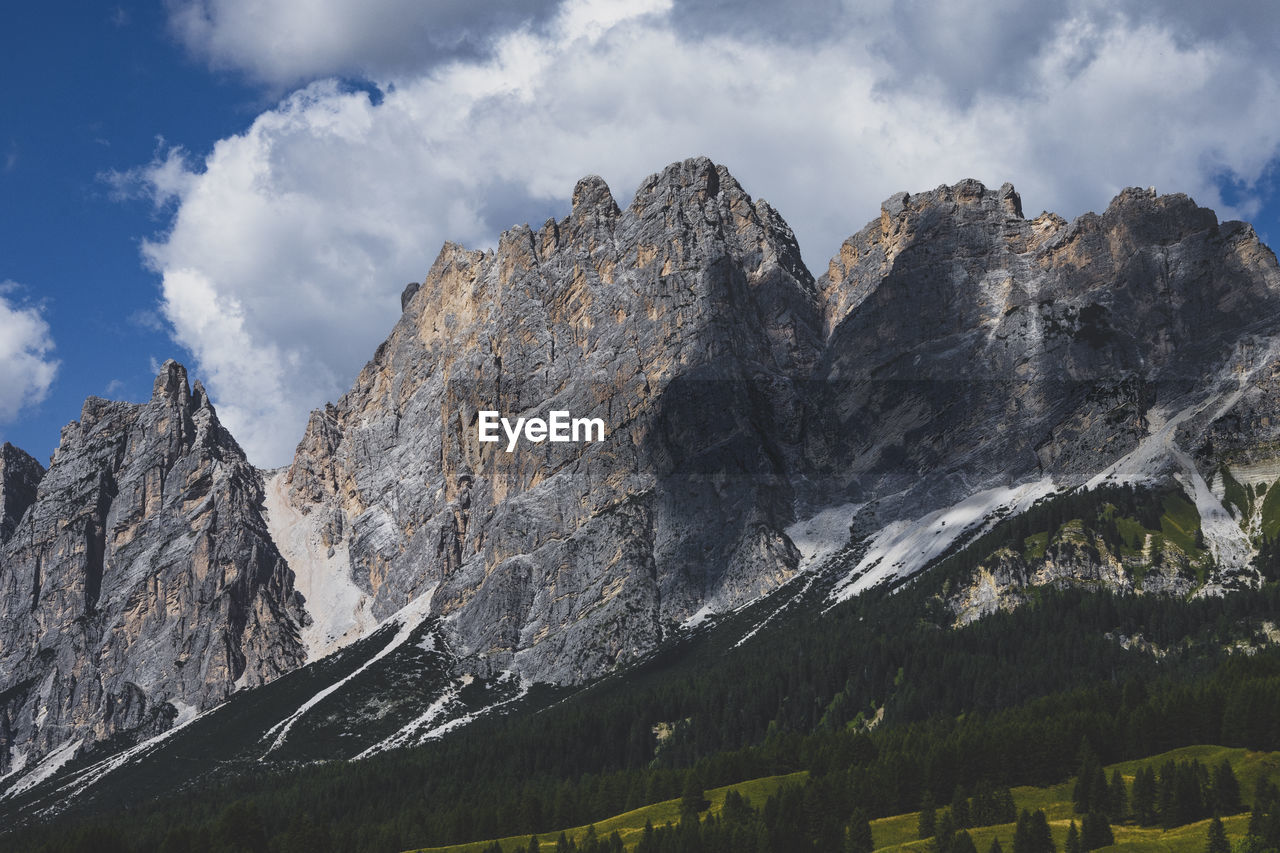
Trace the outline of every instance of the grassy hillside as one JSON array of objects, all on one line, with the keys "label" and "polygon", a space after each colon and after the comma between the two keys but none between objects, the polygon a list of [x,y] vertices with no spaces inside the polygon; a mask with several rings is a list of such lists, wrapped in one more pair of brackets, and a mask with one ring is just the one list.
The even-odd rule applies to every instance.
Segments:
[{"label": "grassy hillside", "polygon": [[[597,836],[606,837],[617,831],[629,850],[636,845],[647,821],[655,826],[678,822],[681,801],[677,798],[654,804],[611,817],[594,824]],[[802,784],[809,775],[806,771],[767,777],[706,791],[704,795],[710,802],[708,813],[718,814],[723,806],[726,794],[733,788],[757,806],[763,805],[766,799],[786,784]],[[488,840],[452,846],[417,849],[414,853],[480,853],[494,842]],[[504,850],[526,850],[529,835],[521,835],[499,839]],[[541,849],[554,850],[559,833],[540,835]],[[588,826],[565,829],[565,835],[578,842],[586,835]]]},{"label": "grassy hillside", "polygon": [[[1234,769],[1247,805],[1260,777],[1280,775],[1280,752],[1261,752],[1207,745],[1180,748],[1150,757],[1106,766],[1107,777],[1117,768],[1130,786],[1137,771],[1147,765],[1158,768],[1166,762],[1197,760],[1208,767],[1227,759]],[[1138,853],[1204,853],[1208,819],[1168,830],[1157,827],[1118,824],[1112,826],[1116,845],[1102,849]],[[1074,820],[1079,828],[1081,817],[1072,810],[1073,779],[1050,787],[1014,787],[1013,794],[1017,810],[1045,810],[1059,850],[1063,849],[1069,825]],[[656,826],[679,821],[680,799],[672,799],[599,821],[594,826],[598,836],[605,837],[617,830],[628,850],[634,848],[647,821]],[[876,851],[910,850],[926,853],[930,842],[917,838],[919,812],[911,812],[870,821]],[[729,790],[735,789],[758,807],[785,785],[803,783],[809,774],[803,772],[762,778],[705,792],[713,815],[719,813]],[[1011,850],[1015,824],[1011,823],[968,829],[978,851],[987,851],[993,839],[998,837],[1004,850]],[[480,853],[494,842],[489,840],[453,846],[421,848],[413,853]],[[1233,843],[1246,834],[1249,818],[1248,813],[1223,818],[1228,837]],[[526,851],[528,835],[498,839],[504,851]],[[559,832],[540,835],[541,849],[553,851]],[[568,837],[579,842],[587,833],[586,825],[564,830]]]}]

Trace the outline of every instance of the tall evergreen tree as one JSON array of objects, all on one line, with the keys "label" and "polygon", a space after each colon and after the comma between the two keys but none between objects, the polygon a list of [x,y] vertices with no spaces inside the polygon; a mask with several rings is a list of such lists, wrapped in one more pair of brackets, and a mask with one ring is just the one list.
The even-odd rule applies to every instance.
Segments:
[{"label": "tall evergreen tree", "polygon": [[680,812],[682,821],[688,819],[697,822],[699,813],[708,807],[709,803],[705,798],[703,789],[695,772],[688,772],[686,778],[681,799]]},{"label": "tall evergreen tree", "polygon": [[956,832],[956,826],[949,810],[943,810],[937,821],[937,829],[930,847],[932,853],[953,853],[953,848]]},{"label": "tall evergreen tree", "polygon": [[1069,826],[1064,843],[1064,853],[1083,853],[1078,829],[1074,820],[1072,820]]},{"label": "tall evergreen tree", "polygon": [[871,826],[866,811],[859,807],[854,813],[846,830],[844,849],[845,853],[870,853],[874,850],[874,846]]},{"label": "tall evergreen tree", "polygon": [[1038,810],[1030,816],[1030,836],[1032,847],[1032,853],[1056,853],[1056,847],[1053,840],[1051,830],[1043,810]]},{"label": "tall evergreen tree", "polygon": [[918,837],[922,839],[932,838],[936,833],[936,805],[931,791],[926,789],[920,809],[918,821]]},{"label": "tall evergreen tree", "polygon": [[963,786],[957,784],[952,797],[950,809],[954,824],[957,829],[966,829],[972,826],[969,803]]},{"label": "tall evergreen tree", "polygon": [[1215,815],[1209,825],[1207,833],[1207,842],[1206,853],[1231,853],[1231,846],[1227,838],[1223,824],[1219,817]]},{"label": "tall evergreen tree", "polygon": [[1145,765],[1136,773],[1132,793],[1132,808],[1134,816],[1138,823],[1144,826],[1150,826],[1156,822],[1157,808],[1157,788],[1153,770],[1149,765]]},{"label": "tall evergreen tree", "polygon": [[1113,822],[1119,822],[1125,820],[1128,815],[1128,797],[1125,783],[1119,769],[1113,771],[1109,788],[1109,805],[1108,814]]},{"label": "tall evergreen tree", "polygon": [[1088,813],[1083,818],[1080,835],[1081,845],[1086,852],[1114,844],[1114,837],[1105,813],[1096,810]]},{"label": "tall evergreen tree", "polygon": [[1242,807],[1239,783],[1229,762],[1224,758],[1214,769],[1212,787],[1213,809],[1220,815],[1232,815],[1238,813]]}]

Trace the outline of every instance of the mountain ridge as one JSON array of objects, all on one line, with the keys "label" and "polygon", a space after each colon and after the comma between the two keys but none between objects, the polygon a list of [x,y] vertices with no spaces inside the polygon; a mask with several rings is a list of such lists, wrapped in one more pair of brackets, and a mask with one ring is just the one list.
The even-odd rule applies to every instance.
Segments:
[{"label": "mountain ridge", "polygon": [[[269,476],[252,468],[180,365],[165,363],[150,404],[115,404],[91,398],[60,449],[0,554],[0,587],[12,625],[30,625],[21,596],[50,575],[69,592],[52,620],[130,637],[107,650],[105,667],[46,630],[11,629],[0,644],[1,775],[14,774],[74,742],[152,735],[248,686],[271,680],[369,633],[431,590],[431,611],[452,661],[449,678],[576,684],[642,659],[686,626],[764,598],[799,572],[844,566],[847,592],[901,580],[991,527],[998,512],[1025,511],[1038,497],[1097,481],[1173,480],[1192,498],[1218,564],[1247,580],[1262,532],[1222,506],[1230,472],[1265,486],[1280,441],[1275,340],[1280,331],[1280,276],[1274,256],[1245,223],[1223,223],[1185,197],[1128,188],[1101,214],[1027,219],[1011,184],[992,191],[975,180],[890,198],[815,279],[804,265],[793,232],[767,202],[752,199],[723,166],[694,157],[646,178],[624,211],[598,176],[578,181],[567,217],[504,231],[495,249],[477,252],[446,243],[424,281],[404,288],[401,318],[344,397],[313,412],[291,466]],[[479,409],[536,414],[557,405],[607,422],[606,440],[579,446],[538,444],[509,455],[475,437]],[[165,550],[215,554],[221,577],[199,602],[159,606],[192,575],[180,558],[155,560]],[[135,596],[100,609],[90,586],[130,578]],[[107,679],[87,695],[55,686],[87,666]],[[0,473],[5,505],[23,506],[20,483],[7,460]],[[821,518],[821,536],[799,549],[797,531]],[[212,678],[191,681],[185,642]],[[53,728],[38,713],[54,697],[65,709]],[[128,652],[144,634],[153,643],[144,666]],[[69,512],[76,521],[64,545],[54,519]],[[184,479],[178,493],[164,487],[175,467]]]}]

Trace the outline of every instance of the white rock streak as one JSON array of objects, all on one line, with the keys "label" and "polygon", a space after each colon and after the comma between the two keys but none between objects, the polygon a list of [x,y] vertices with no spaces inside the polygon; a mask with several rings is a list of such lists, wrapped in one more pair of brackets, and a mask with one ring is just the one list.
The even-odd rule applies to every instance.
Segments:
[{"label": "white rock streak", "polygon": [[264,504],[270,534],[295,575],[295,588],[304,595],[306,609],[313,623],[301,630],[301,637],[308,653],[308,662],[315,661],[367,634],[378,622],[373,616],[369,599],[351,579],[348,546],[345,540],[330,549],[322,543],[320,513],[302,514],[289,502],[285,478],[288,471],[282,470],[267,479]]},{"label": "white rock streak", "polygon": [[320,691],[304,703],[288,717],[271,728],[263,738],[275,738],[261,758],[265,758],[284,743],[292,727],[314,706],[408,641],[414,630],[419,626],[429,613],[432,598],[437,586],[433,585],[423,594],[389,618],[383,624],[398,624],[398,630],[395,636],[373,656],[350,674]]}]

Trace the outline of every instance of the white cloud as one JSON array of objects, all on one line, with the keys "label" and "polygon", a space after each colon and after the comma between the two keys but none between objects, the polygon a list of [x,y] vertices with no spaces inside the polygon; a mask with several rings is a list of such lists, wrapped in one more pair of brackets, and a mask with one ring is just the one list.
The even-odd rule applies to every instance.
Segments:
[{"label": "white cloud", "polygon": [[217,68],[235,69],[270,84],[283,85],[327,75],[359,75],[379,79],[421,68],[444,59],[472,55],[484,51],[493,33],[543,18],[554,6],[554,0],[526,0],[520,3],[483,0],[317,0],[300,4],[296,0],[169,0],[170,29],[189,50]]},{"label": "white cloud", "polygon": [[40,403],[46,396],[54,380],[59,364],[51,355],[54,345],[49,328],[39,307],[21,304],[12,299],[21,289],[12,281],[0,282],[0,423],[12,421],[23,408]]},{"label": "white cloud", "polygon": [[[928,16],[906,19],[896,4],[859,12],[863,26],[836,28],[820,41],[775,37],[747,26],[719,36],[712,27],[686,27],[665,1],[646,7],[607,0],[570,0],[543,26],[522,28],[494,40],[491,54],[398,75],[378,102],[328,81],[314,82],[259,117],[244,134],[220,141],[202,163],[170,151],[144,172],[158,201],[177,201],[172,228],[145,248],[149,261],[163,276],[164,311],[180,342],[192,350],[226,421],[258,463],[279,464],[289,457],[310,409],[339,395],[390,328],[404,283],[421,278],[444,239],[487,245],[512,215],[537,222],[553,209],[563,213],[575,179],[592,171],[607,178],[623,206],[642,177],[676,159],[702,153],[728,165],[750,193],[768,198],[796,229],[811,268],[820,273],[842,240],[878,213],[878,201],[899,190],[915,191],[969,177],[1017,184],[1030,214],[1046,207],[1070,216],[1104,205],[1122,186],[1155,184],[1163,191],[1184,191],[1227,214],[1252,213],[1261,200],[1255,188],[1280,147],[1280,127],[1274,120],[1280,76],[1271,47],[1236,28],[1190,38],[1186,24],[1116,13],[1089,2],[1062,4],[1041,16],[1004,3],[1012,31],[1035,30],[1034,41],[985,36],[973,45],[987,59],[943,62],[913,77],[892,36],[934,26],[935,51],[950,43]],[[1237,211],[1223,210],[1217,184],[1224,174],[1246,187]],[[966,79],[961,91],[943,79]]]}]

